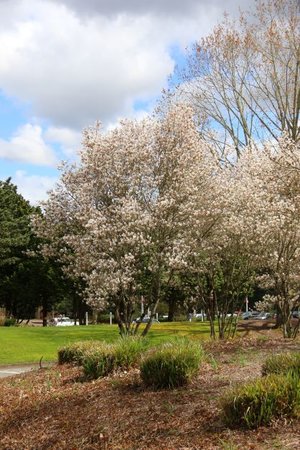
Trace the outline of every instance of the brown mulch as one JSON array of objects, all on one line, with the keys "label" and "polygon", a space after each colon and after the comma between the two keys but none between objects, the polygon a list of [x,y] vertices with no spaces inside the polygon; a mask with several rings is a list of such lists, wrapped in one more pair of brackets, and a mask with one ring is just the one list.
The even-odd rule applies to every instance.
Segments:
[{"label": "brown mulch", "polygon": [[41,450],[45,449],[92,450],[100,449],[125,450],[145,449],[150,450],[241,449],[300,449],[300,420],[282,420],[274,422],[270,427],[262,427],[256,430],[230,430],[224,424],[219,403],[220,397],[231,385],[255,378],[260,375],[262,363],[268,355],[283,351],[300,349],[300,340],[284,340],[273,330],[257,328],[244,338],[223,342],[205,344],[207,357],[196,378],[188,387],[172,390],[153,391],[142,386],[137,369],[94,381],[83,381],[80,367],[58,366],[1,380],[0,385],[0,450]]}]

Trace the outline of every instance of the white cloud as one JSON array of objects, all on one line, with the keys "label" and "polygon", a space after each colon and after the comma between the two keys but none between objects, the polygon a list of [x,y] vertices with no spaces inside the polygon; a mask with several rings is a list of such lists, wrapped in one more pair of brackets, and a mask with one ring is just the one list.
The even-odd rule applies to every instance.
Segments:
[{"label": "white cloud", "polygon": [[80,21],[70,10],[46,2],[29,1],[34,12],[35,3],[39,5],[32,17],[20,19],[13,28],[0,31],[1,58],[0,63],[0,85],[6,93],[31,104],[34,116],[50,119],[55,126],[61,127],[82,128],[99,119],[105,122],[115,119],[117,115],[127,115],[131,113],[135,99],[156,95],[160,90],[164,81],[173,68],[174,64],[166,49],[166,42],[161,42],[156,35],[157,30],[149,17],[134,18],[128,17],[120,17],[110,20],[104,17],[99,17],[95,20]]},{"label": "white cloud", "polygon": [[46,140],[53,143],[59,143],[64,154],[66,156],[69,158],[74,156],[78,151],[81,145],[82,133],[72,129],[63,127],[49,127],[44,134]]},{"label": "white cloud", "polygon": [[249,6],[250,0],[241,0],[238,2],[235,0],[226,0],[226,3],[222,0],[210,0],[208,7],[207,0],[185,0],[184,2],[181,0],[123,0],[84,0],[51,0],[54,2],[66,5],[75,11],[82,15],[93,15],[97,14],[104,15],[113,15],[123,13],[128,13],[138,15],[146,14],[150,13],[158,15],[177,16],[184,17],[188,16],[191,17],[196,10],[200,7],[204,9],[212,6],[235,13],[240,5]]},{"label": "white cloud", "polygon": [[53,150],[45,142],[42,135],[42,128],[37,125],[33,125],[28,123],[18,129],[14,135],[8,140],[0,139],[0,157],[9,160],[47,166],[55,166],[57,163],[57,159]]},{"label": "white cloud", "polygon": [[18,170],[12,178],[13,183],[15,183],[18,187],[18,191],[22,194],[25,199],[29,200],[32,205],[38,205],[42,201],[47,199],[47,192],[51,190],[54,186],[57,181],[56,177],[45,176],[33,175],[29,175],[24,171]]},{"label": "white cloud", "polygon": [[[159,94],[174,66],[169,50],[172,45],[177,44],[183,46],[209,32],[213,24],[220,20],[224,6],[220,0],[213,0],[209,3],[195,0],[151,2],[132,0],[128,2],[114,1],[88,1],[13,0],[0,3],[0,45],[1,49],[0,70],[0,87],[8,94],[29,103],[35,116],[48,119],[56,127],[65,127],[79,129],[100,120],[106,125],[115,122],[119,116],[132,116],[134,112],[134,101],[139,100],[146,100]],[[230,0],[229,4],[233,8],[234,1]]]}]

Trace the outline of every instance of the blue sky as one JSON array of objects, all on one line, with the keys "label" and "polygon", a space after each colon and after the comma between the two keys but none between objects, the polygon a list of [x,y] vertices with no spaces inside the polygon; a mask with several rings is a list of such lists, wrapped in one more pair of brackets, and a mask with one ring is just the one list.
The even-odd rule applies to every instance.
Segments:
[{"label": "blue sky", "polygon": [[122,117],[138,118],[145,116],[151,109],[177,63],[182,63],[186,46],[208,33],[221,20],[225,7],[229,13],[236,15],[239,7],[249,7],[254,1],[187,0],[183,2],[178,0],[129,0],[125,2],[120,0],[27,0],[0,0],[0,43],[1,49],[0,72],[0,179],[11,177],[24,197],[36,204],[47,197],[47,191],[52,188],[58,177],[57,164],[62,160],[74,160],[80,146],[82,129],[100,120],[105,128],[113,127]]}]

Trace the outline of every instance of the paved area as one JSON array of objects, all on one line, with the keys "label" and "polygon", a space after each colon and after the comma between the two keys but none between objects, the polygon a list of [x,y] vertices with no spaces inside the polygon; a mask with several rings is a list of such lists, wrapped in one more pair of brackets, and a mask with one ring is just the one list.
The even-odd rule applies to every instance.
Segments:
[{"label": "paved area", "polygon": [[0,378],[3,378],[23,373],[40,368],[38,364],[34,365],[18,365],[4,366],[0,366]]}]

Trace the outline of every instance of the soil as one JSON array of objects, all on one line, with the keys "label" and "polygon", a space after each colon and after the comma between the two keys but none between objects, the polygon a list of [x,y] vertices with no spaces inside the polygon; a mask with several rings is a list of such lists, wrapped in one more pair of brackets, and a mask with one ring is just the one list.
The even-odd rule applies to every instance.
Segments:
[{"label": "soil", "polygon": [[222,449],[226,450],[245,449],[300,449],[300,419],[274,421],[269,427],[261,427],[255,430],[230,429],[225,426],[220,405],[220,399],[226,390],[236,384],[261,376],[261,366],[268,355],[288,351],[300,350],[300,340],[284,340],[270,322],[263,324],[245,320],[242,325],[242,337],[224,342],[209,342],[205,344],[206,359],[197,376],[188,386],[179,389],[154,391],[144,387],[140,379],[138,369],[133,369],[127,373],[117,373],[112,376],[93,381],[84,381],[80,367],[57,366],[0,380],[0,450],[40,450],[44,449],[93,450],[99,449],[126,450],[171,450]]}]

